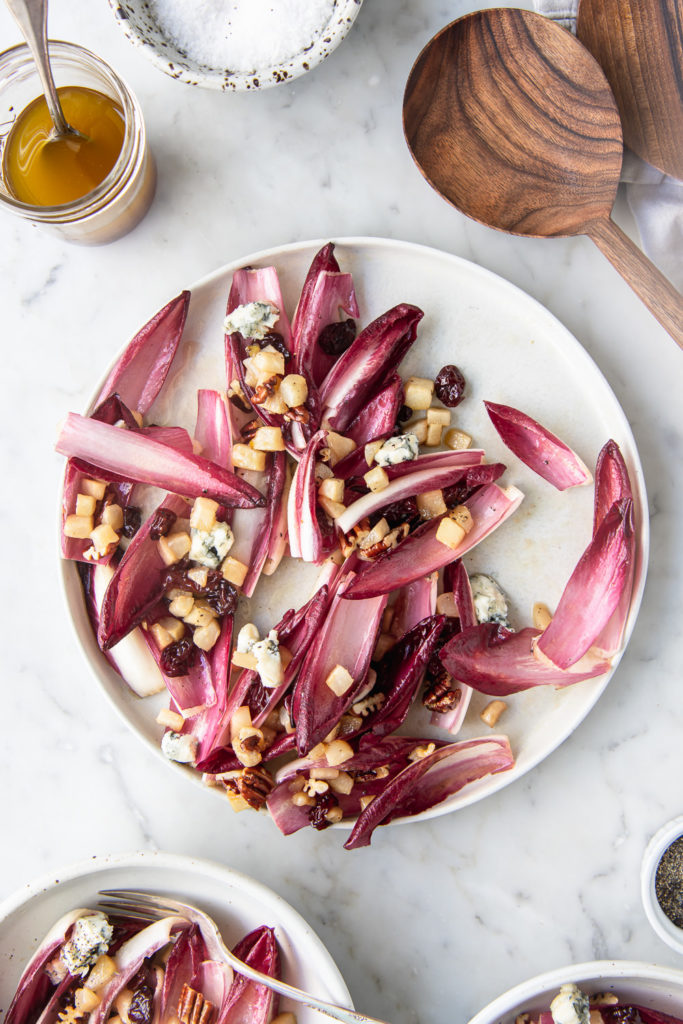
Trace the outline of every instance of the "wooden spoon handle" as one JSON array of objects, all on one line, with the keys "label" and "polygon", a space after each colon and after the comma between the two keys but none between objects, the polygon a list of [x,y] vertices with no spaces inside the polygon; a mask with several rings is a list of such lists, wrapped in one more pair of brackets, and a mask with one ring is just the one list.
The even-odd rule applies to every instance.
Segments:
[{"label": "wooden spoon handle", "polygon": [[683,348],[683,297],[611,218],[605,217],[594,221],[587,227],[586,232],[655,317],[681,348]]}]

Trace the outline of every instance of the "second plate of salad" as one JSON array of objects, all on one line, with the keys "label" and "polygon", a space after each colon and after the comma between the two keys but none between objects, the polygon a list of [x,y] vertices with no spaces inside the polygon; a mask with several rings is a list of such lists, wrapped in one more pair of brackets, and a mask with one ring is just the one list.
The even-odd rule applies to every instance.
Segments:
[{"label": "second plate of salad", "polygon": [[643,475],[630,428],[613,392],[583,348],[549,312],[518,289],[475,264],[420,246],[371,238],[297,244],[259,253],[223,268],[175,298],[143,327],[99,384],[87,415],[68,414],[56,446],[68,458],[62,506],[64,588],[76,631],[99,683],[133,729],[171,764],[239,810],[267,810],[283,833],[348,824],[347,849],[367,845],[378,826],[441,814],[476,801],[513,781],[553,751],[589,712],[615,670],[635,621],[644,585],[649,540]]}]

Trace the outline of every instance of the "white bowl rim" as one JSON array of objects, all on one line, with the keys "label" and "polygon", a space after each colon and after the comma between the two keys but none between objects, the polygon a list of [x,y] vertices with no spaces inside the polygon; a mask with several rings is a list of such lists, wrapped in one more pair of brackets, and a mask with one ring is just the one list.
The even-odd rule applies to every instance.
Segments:
[{"label": "white bowl rim", "polygon": [[644,853],[641,870],[641,896],[645,912],[649,922],[658,937],[679,953],[683,953],[683,929],[679,928],[668,918],[659,905],[655,891],[655,878],[660,859],[670,844],[683,835],[683,814],[665,823],[651,838]]},{"label": "white bowl rim", "polygon": [[[141,50],[154,65],[166,74],[187,84],[223,91],[259,91],[290,82],[312,70],[324,61],[342,42],[350,30],[361,8],[363,0],[336,0],[333,12],[324,29],[310,47],[279,64],[259,68],[249,72],[222,70],[216,69],[211,71],[201,70],[194,60],[181,54],[171,40],[167,40],[176,58],[163,55],[151,41],[141,36],[131,23],[129,15],[122,17],[119,13],[122,9],[121,0],[108,0],[116,21],[129,41]],[[188,68],[178,61],[187,63]]]},{"label": "white bowl rim", "polygon": [[511,988],[495,999],[469,1020],[468,1024],[499,1024],[499,1016],[514,1011],[521,1012],[522,1008],[520,1004],[530,1002],[541,993],[550,989],[559,989],[561,985],[573,982],[579,984],[595,980],[630,978],[677,984],[683,989],[683,970],[647,962],[624,960],[599,960],[569,965],[542,973]]},{"label": "white bowl rim", "polygon": [[[575,722],[570,721],[558,734],[557,740],[549,750],[536,752],[525,766],[511,778],[504,772],[489,777],[486,793],[481,795],[477,790],[458,794],[457,807],[452,807],[448,799],[414,816],[405,816],[392,819],[388,826],[402,826],[439,817],[464,808],[516,782],[559,748],[589,714],[613,677],[629,644],[642,603],[649,564],[650,535],[647,492],[642,464],[631,426],[614,391],[597,364],[575,335],[541,302],[506,278],[474,261],[434,246],[381,236],[331,236],[325,238],[300,240],[259,250],[229,261],[192,283],[191,292],[210,287],[214,281],[240,266],[256,264],[264,260],[308,249],[317,250],[331,240],[340,247],[400,249],[404,251],[444,257],[467,266],[470,271],[521,297],[552,320],[557,329],[563,333],[575,359],[583,361],[600,380],[607,392],[611,395],[622,421],[622,429],[637,457],[634,483],[634,495],[643,495],[640,504],[641,527],[638,538],[642,559],[642,571],[633,592],[622,648],[613,658],[611,670],[597,680],[600,685]],[[69,575],[76,571],[74,562],[62,558],[60,549],[61,499],[61,478],[57,501],[57,549],[58,569],[69,622],[79,649],[89,669],[97,678],[100,690],[122,720],[158,759],[197,788],[198,776],[194,769],[166,758],[159,744],[140,734],[99,678],[71,610],[69,591]],[[125,342],[115,354],[99,382],[104,382],[126,346]],[[341,830],[350,830],[354,823],[344,821],[330,827]],[[214,796],[217,790],[201,785],[200,790]]]},{"label": "white bowl rim", "polygon": [[237,870],[206,858],[160,851],[146,850],[93,856],[50,871],[31,881],[12,893],[0,903],[0,924],[35,898],[48,891],[57,889],[66,882],[82,879],[110,868],[151,869],[157,868],[200,875],[237,888],[277,907],[278,913],[286,928],[294,926],[305,931],[320,960],[317,969],[321,975],[324,987],[330,990],[338,1004],[353,1009],[353,1002],[343,977],[331,954],[317,933],[303,916],[281,896],[261,882]]}]

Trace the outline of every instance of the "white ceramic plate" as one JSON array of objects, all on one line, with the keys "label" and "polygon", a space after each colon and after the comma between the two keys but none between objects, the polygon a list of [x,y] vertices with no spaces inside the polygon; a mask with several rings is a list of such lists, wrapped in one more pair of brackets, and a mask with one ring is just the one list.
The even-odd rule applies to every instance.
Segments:
[{"label": "white ceramic plate", "polygon": [[[95,858],[53,873],[23,888],[0,905],[0,1008],[8,1008],[24,967],[53,923],[70,910],[77,907],[95,907],[99,890],[121,888],[158,892],[194,904],[214,918],[228,947],[260,925],[274,927],[281,954],[283,980],[338,1005],[352,1007],[351,998],[336,965],[318,937],[298,913],[271,890],[236,871],[205,860],[162,853],[143,852]],[[282,999],[281,1007],[295,1011],[299,1024],[319,1024],[319,1014],[307,1007]]]},{"label": "white ceramic plate", "polygon": [[[337,242],[336,255],[343,270],[353,271],[363,326],[399,301],[413,302],[425,311],[415,347],[402,365],[402,374],[433,377],[444,363],[457,363],[467,379],[467,398],[454,411],[454,423],[472,435],[474,444],[484,447],[490,461],[502,461],[509,467],[502,481],[518,485],[527,496],[515,516],[465,559],[468,569],[492,573],[510,597],[513,626],[529,625],[533,603],[541,600],[553,609],[575,564],[591,537],[593,487],[577,488],[561,493],[530,471],[505,448],[489,420],[481,399],[513,405],[527,412],[570,444],[591,468],[602,445],[611,437],[619,444],[630,472],[635,498],[637,557],[628,635],[632,630],[644,587],[649,538],[643,475],[630,427],[610,387],[581,345],[548,311],[520,290],[483,268],[446,253],[411,244],[379,239],[347,239]],[[197,387],[225,388],[222,325],[232,272],[240,266],[274,264],[279,272],[285,302],[291,316],[307,269],[321,242],[305,242],[258,253],[220,269],[194,286],[181,354],[154,411],[157,422],[179,423],[194,431]],[[513,697],[496,730],[508,733],[516,760],[514,769],[479,781],[420,816],[433,817],[467,805],[511,783],[551,753],[582,721],[608,683],[608,675],[560,690],[542,687]],[[138,699],[124,686],[99,651],[89,625],[75,564],[63,563],[63,576],[67,601],[77,634],[96,678],[129,725],[162,757],[159,746],[162,729],[154,722],[161,698]],[[287,559],[271,580],[262,579],[251,602],[245,602],[241,610],[263,630],[271,628],[286,608],[303,604],[318,570]],[[460,739],[488,733],[478,715],[489,699],[475,693]],[[200,782],[199,774],[172,762],[173,768]]]},{"label": "white ceramic plate", "polygon": [[606,991],[615,993],[622,1004],[633,1003],[677,1017],[683,1016],[683,971],[645,963],[626,961],[596,961],[566,967],[543,974],[514,987],[496,999],[471,1019],[469,1024],[514,1024],[516,1016],[521,1012],[546,1009],[563,984],[574,983],[589,995]]}]

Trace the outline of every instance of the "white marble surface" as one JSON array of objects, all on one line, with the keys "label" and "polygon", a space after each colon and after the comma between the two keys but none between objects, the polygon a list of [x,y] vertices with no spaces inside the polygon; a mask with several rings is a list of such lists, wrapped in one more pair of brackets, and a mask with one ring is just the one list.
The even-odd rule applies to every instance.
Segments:
[{"label": "white marble surface", "polygon": [[[328,62],[305,78],[262,94],[221,95],[193,89],[165,77],[124,40],[104,0],[79,5],[53,0],[50,34],[92,47],[120,71],[140,98],[159,166],[159,191],[149,216],[131,235],[102,250],[70,247],[7,215],[0,222],[0,308],[3,312],[2,435],[4,570],[2,574],[1,898],[37,875],[92,854],[138,849],[190,852],[227,863],[271,885],[307,917],[338,960],[358,1008],[398,1024],[441,1019],[462,1024],[490,998],[531,974],[570,962],[610,956],[677,964],[679,960],[649,929],[639,899],[639,862],[649,836],[668,818],[681,813],[682,735],[680,593],[683,553],[680,537],[681,479],[681,353],[588,240],[516,240],[470,222],[442,202],[422,180],[403,143],[399,101],[412,60],[435,31],[469,7],[443,0],[366,0],[350,36]],[[56,556],[55,513],[62,460],[51,452],[56,425],[67,410],[83,410],[98,373],[140,324],[170,297],[215,267],[254,250],[298,239],[346,235],[386,236],[422,242],[474,260],[514,282],[547,306],[577,336],[607,376],[630,420],[643,461],[650,500],[652,547],[649,579],[636,631],[616,675],[588,719],[536,771],[484,802],[433,822],[377,832],[370,850],[346,854],[335,831],[282,839],[268,820],[217,812],[215,798],[177,780],[120,721],[93,682],[71,633],[62,602]],[[18,40],[8,13],[1,9],[0,41],[4,47]]]}]

